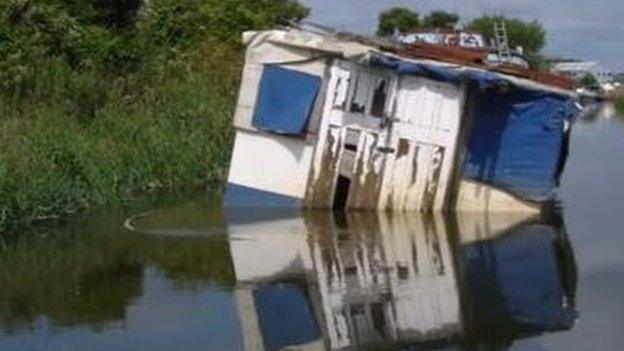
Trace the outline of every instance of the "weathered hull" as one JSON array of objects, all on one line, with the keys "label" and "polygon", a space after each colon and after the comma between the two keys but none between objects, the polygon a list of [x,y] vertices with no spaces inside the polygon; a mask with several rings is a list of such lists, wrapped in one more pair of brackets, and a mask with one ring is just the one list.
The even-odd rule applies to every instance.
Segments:
[{"label": "weathered hull", "polygon": [[462,212],[491,212],[512,213],[516,212],[531,213],[540,213],[544,207],[545,203],[527,201],[520,198],[509,193],[489,185],[468,180],[462,180],[458,191],[455,210]]}]

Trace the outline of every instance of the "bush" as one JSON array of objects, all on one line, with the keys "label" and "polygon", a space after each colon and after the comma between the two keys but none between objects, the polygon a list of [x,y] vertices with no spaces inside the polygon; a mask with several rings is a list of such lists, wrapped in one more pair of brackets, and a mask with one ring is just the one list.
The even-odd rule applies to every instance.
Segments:
[{"label": "bush", "polygon": [[395,31],[398,31],[404,33],[414,29],[420,26],[420,14],[408,8],[400,7],[394,7],[381,12],[378,17],[378,25],[376,34],[379,36],[388,36],[393,35]]},{"label": "bush", "polygon": [[149,7],[141,8],[136,1],[97,0],[92,2],[64,0],[29,1],[0,2],[0,229],[22,223],[59,218],[77,211],[109,203],[140,192],[219,183],[223,179],[229,158],[233,132],[231,122],[242,64],[242,51],[238,42],[242,30],[267,28],[302,19],[309,12],[294,0],[187,0],[152,0]]},{"label": "bush", "polygon": [[579,82],[579,86],[586,88],[592,88],[600,85],[599,81],[598,80],[593,74],[587,73],[582,78]]},{"label": "bush", "polygon": [[281,25],[285,25],[292,21],[298,21],[308,16],[309,10],[293,0],[189,0],[185,1],[175,0],[153,0],[147,10],[148,14],[147,19],[141,26],[141,31],[156,45],[168,45],[179,46],[192,45],[203,38],[210,37],[229,41],[238,42],[243,31],[255,29],[266,29]]},{"label": "bush", "polygon": [[31,105],[13,122],[16,126],[2,137],[5,144],[12,143],[2,150],[4,170],[0,175],[4,181],[0,184],[3,203],[8,205],[4,212],[8,222],[29,222],[53,218],[94,206],[99,206],[134,192],[215,183],[221,179],[228,159],[232,133],[230,124],[234,103],[233,84],[226,87],[219,87],[214,73],[190,69],[180,76],[174,75],[164,78],[165,83],[145,90],[136,95],[125,95],[123,83],[112,82],[105,87],[92,76],[76,75],[53,93],[55,103],[38,106]]},{"label": "bush", "polygon": [[454,29],[460,20],[460,16],[458,14],[444,11],[437,10],[432,12],[424,18],[423,23],[424,28],[436,29],[443,28],[450,29]]},{"label": "bush", "polygon": [[509,44],[512,49],[518,46],[523,47],[526,53],[538,53],[544,46],[546,42],[546,32],[542,24],[536,21],[528,22],[515,18],[509,18],[494,16],[488,16],[486,15],[472,20],[467,26],[469,29],[482,34],[488,43],[495,38],[494,28],[495,22],[505,21],[509,42]]}]

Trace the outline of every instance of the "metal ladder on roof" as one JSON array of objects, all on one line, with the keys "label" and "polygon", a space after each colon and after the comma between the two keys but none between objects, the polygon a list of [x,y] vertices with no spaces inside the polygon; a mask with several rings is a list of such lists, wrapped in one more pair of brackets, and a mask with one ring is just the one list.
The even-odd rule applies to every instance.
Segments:
[{"label": "metal ladder on roof", "polygon": [[511,52],[509,46],[509,41],[505,22],[504,18],[499,21],[495,21],[494,25],[495,39],[496,46],[499,60],[502,64],[511,62]]}]

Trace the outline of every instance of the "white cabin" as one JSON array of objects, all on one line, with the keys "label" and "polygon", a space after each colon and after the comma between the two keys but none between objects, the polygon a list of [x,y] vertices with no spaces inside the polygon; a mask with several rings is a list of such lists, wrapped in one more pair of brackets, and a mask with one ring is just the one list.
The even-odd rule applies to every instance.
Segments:
[{"label": "white cabin", "polygon": [[361,42],[294,29],[246,33],[243,38],[248,48],[235,120],[236,134],[225,200],[230,206],[334,208],[432,211],[452,208],[469,210],[536,211],[539,207],[484,182],[475,183],[462,178],[461,171],[475,108],[475,94],[470,85],[507,84],[565,95],[566,93],[526,80],[439,62],[401,58]]}]

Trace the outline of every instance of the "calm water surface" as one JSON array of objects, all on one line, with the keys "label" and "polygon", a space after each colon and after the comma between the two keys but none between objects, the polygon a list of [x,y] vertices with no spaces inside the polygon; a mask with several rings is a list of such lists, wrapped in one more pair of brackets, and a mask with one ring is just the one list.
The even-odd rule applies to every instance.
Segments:
[{"label": "calm water surface", "polygon": [[[312,350],[341,349],[476,350],[622,350],[624,342],[624,236],[621,229],[624,218],[624,122],[604,111],[590,121],[576,125],[570,161],[561,188],[563,215],[535,217],[520,215],[463,215],[447,217],[356,213],[339,216],[320,211],[294,217],[284,213],[224,213],[217,199],[202,195],[176,199],[159,199],[157,204],[131,206],[79,219],[58,228],[39,230],[0,242],[0,350]],[[125,219],[141,212],[130,224],[133,230],[124,229]]]}]

